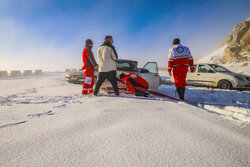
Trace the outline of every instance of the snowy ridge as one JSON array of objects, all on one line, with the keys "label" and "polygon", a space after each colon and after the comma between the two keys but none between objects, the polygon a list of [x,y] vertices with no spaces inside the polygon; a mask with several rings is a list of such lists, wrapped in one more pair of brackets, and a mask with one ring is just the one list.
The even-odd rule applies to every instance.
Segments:
[{"label": "snowy ridge", "polygon": [[[228,69],[233,72],[238,73],[244,74],[250,76],[250,61],[238,62],[228,63],[224,63],[226,64],[221,63],[221,58],[222,60],[224,49],[228,46],[226,45],[225,45],[214,52],[206,56],[200,58],[194,63],[209,63],[218,64]],[[244,56],[249,56],[246,52]]]},{"label": "snowy ridge", "polygon": [[208,55],[200,58],[195,62],[198,63],[213,63],[218,64],[222,62],[220,60],[222,59],[224,50],[227,46],[228,45],[226,45],[222,47]]},{"label": "snowy ridge", "polygon": [[237,62],[233,63],[219,64],[222,65],[224,67],[225,67],[231,71],[238,73],[248,75],[246,76],[250,76],[250,66],[249,68],[250,64],[250,61],[247,61],[243,62]]},{"label": "snowy ridge", "polygon": [[250,63],[249,59],[250,57],[248,45],[249,45],[249,39],[250,21],[249,23],[250,18],[248,18],[248,19],[235,26],[232,31],[227,37],[223,43],[221,48],[218,49],[214,52],[206,56],[202,57],[197,60],[197,63],[209,63],[218,64],[223,66],[227,68],[231,71],[238,73],[241,73],[250,76]]}]

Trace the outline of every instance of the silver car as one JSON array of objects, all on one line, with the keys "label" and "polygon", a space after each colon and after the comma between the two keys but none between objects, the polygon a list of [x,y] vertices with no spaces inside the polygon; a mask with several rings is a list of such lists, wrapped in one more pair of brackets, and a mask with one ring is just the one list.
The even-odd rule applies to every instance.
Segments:
[{"label": "silver car", "polygon": [[250,87],[250,77],[245,75],[239,74],[232,72],[225,68],[219,65],[213,64],[196,64],[195,67],[195,72],[191,73],[190,70],[187,74],[187,76],[186,81],[187,85],[196,86],[217,87],[223,89],[233,89],[231,88],[240,89],[249,89]]}]

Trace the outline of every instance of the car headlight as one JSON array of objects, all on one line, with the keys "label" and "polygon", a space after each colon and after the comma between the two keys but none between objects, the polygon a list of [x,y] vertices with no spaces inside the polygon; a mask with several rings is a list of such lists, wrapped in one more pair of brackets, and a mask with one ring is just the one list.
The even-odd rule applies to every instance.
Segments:
[{"label": "car headlight", "polygon": [[246,77],[247,80],[250,81],[250,77]]},{"label": "car headlight", "polygon": [[234,76],[235,78],[241,81],[245,81],[244,80],[242,77],[238,76]]}]

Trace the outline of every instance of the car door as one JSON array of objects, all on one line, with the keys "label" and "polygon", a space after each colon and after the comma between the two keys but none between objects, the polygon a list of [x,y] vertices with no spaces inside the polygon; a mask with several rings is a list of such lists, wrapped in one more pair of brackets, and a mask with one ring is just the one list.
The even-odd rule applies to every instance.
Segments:
[{"label": "car door", "polygon": [[158,71],[158,66],[156,62],[147,62],[143,68],[139,71],[138,75],[145,79],[149,84],[149,88],[151,89],[155,89],[159,87],[160,83],[160,77]]},{"label": "car door", "polygon": [[194,72],[191,72],[190,67],[189,65],[189,68],[186,79],[186,84],[189,85],[197,85],[197,84],[196,80],[195,82],[198,70],[197,69],[197,65],[194,65],[194,70],[195,68]]},{"label": "car door", "polygon": [[216,72],[209,66],[205,64],[199,64],[197,68],[197,71],[192,79],[194,80],[192,81],[196,83],[196,85],[205,86],[212,86],[216,85]]}]

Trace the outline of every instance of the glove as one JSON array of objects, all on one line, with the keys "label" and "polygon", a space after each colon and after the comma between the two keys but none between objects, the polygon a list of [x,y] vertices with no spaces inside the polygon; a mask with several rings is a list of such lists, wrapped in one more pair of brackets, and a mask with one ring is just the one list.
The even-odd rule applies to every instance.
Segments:
[{"label": "glove", "polygon": [[168,69],[168,72],[170,76],[172,76],[171,71],[171,69]]}]

